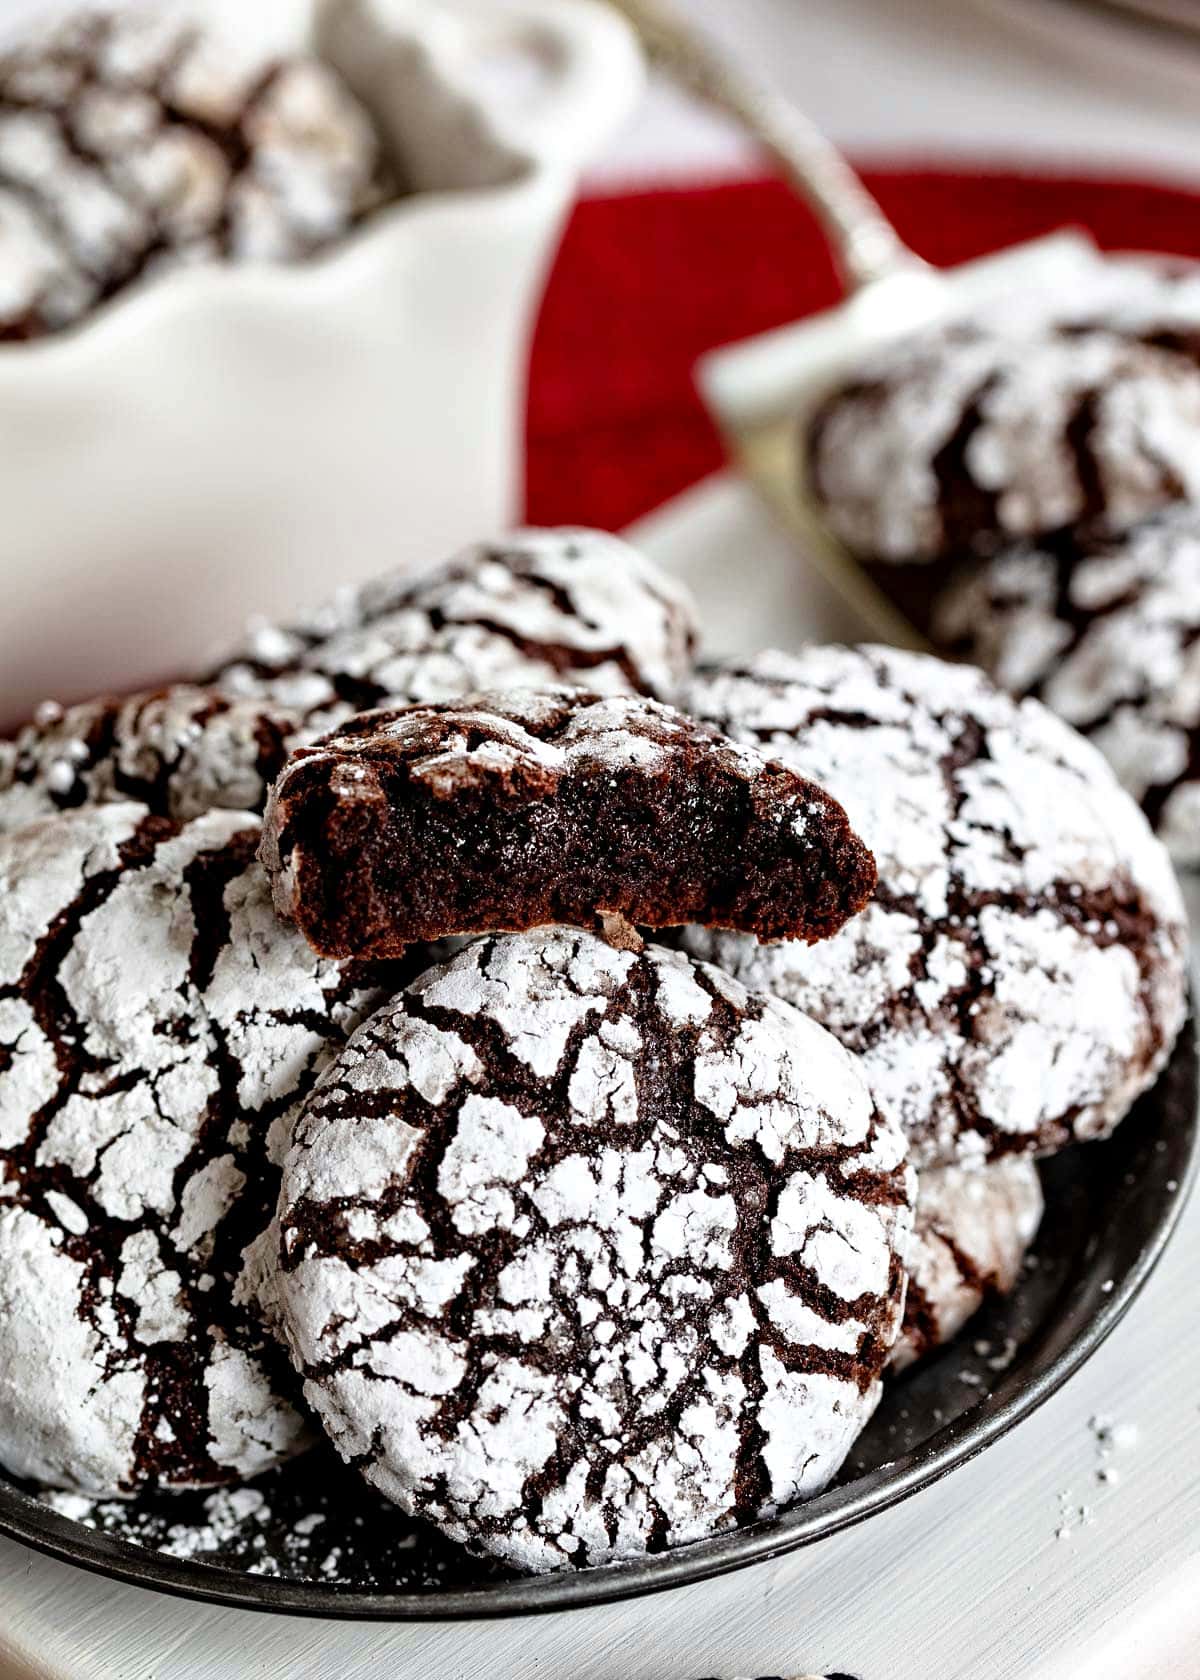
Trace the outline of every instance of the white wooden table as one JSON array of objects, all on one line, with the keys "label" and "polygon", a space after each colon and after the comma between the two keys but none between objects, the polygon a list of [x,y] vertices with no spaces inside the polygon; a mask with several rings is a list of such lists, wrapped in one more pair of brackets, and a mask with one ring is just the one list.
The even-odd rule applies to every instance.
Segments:
[{"label": "white wooden table", "polygon": [[[1200,1265],[1200,1205],[1195,1205],[1143,1297],[1103,1351],[1038,1414],[982,1457],[915,1499],[810,1550],[675,1593],[594,1610],[522,1621],[413,1626],[304,1622],[206,1608],[90,1577],[0,1540],[0,1680],[524,1680],[672,1680],[841,1670],[871,1680],[1189,1680],[1200,1674],[1200,1344],[1195,1306]],[[844,143],[862,150],[1119,163],[1159,173],[1200,174],[1199,65],[1080,42],[1081,57],[1059,58],[1052,43],[1022,36],[985,0],[686,0],[796,96]],[[855,629],[788,552],[742,489],[716,479],[646,527],[648,545],[690,578],[716,613],[724,648]],[[602,172],[603,182],[746,168],[751,157],[736,135],[661,91]],[[1090,1421],[1098,1412],[1136,1431],[1136,1442],[1112,1453],[1117,1482],[1097,1482],[1101,1459]],[[1094,1519],[1058,1539],[1064,1515],[1084,1504]],[[3,21],[41,0],[0,0]]]}]

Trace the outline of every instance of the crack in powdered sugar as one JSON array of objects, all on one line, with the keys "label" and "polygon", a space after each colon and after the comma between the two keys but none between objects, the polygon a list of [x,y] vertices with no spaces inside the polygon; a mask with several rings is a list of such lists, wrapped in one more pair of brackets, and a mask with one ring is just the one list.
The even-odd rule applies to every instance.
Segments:
[{"label": "crack in powdered sugar", "polygon": [[395,193],[372,122],[330,68],[316,59],[272,60],[235,32],[211,32],[144,6],[107,13],[99,7],[38,31],[0,57],[0,341],[29,339],[66,327],[139,278],[207,261],[295,261],[347,235],[360,220]]},{"label": "crack in powdered sugar", "polygon": [[184,822],[215,808],[261,812],[268,789],[285,763],[297,721],[256,701],[232,701],[205,689],[179,685],[126,699],[102,698],[65,709],[48,701],[13,742],[0,745],[0,833],[12,831],[55,812],[87,804],[132,801],[145,805],[150,812]]},{"label": "crack in powdered sugar", "polygon": [[347,592],[308,619],[287,627],[260,625],[210,676],[229,695],[267,701],[303,715],[309,739],[355,714],[383,704],[447,700],[481,690],[569,681],[603,693],[640,693],[671,699],[688,670],[696,637],[694,608],[685,589],[623,541],[604,532],[569,529],[519,530],[500,542],[472,546],[440,569],[415,577],[399,571]]},{"label": "crack in powdered sugar", "polygon": [[1047,1151],[1110,1132],[1164,1065],[1184,1016],[1186,922],[1168,856],[1097,752],[1035,701],[1013,702],[978,672],[886,648],[817,647],[795,656],[773,653],[699,674],[691,687],[689,709],[738,738],[757,742],[832,792],[877,858],[879,882],[875,903],[822,945],[761,947],[739,935],[689,929],[685,944],[761,991],[775,992],[813,1016],[858,1052],[879,1106],[906,1128],[918,1163],[968,1164],[1013,1151]]},{"label": "crack in powdered sugar", "polygon": [[321,961],[274,916],[266,880],[254,858],[260,826],[247,814],[213,813],[181,827],[128,803],[61,814],[0,841],[0,1459],[14,1475],[95,1494],[127,1492],[148,1482],[213,1483],[254,1474],[304,1445],[305,1426],[275,1385],[286,1373],[252,1314],[229,1300],[244,1248],[265,1226],[277,1173],[268,1152],[280,1150],[297,1102],[380,994],[362,977]]},{"label": "crack in powdered sugar", "polygon": [[1200,512],[1182,505],[1149,519],[1123,535],[1062,533],[1041,545],[1008,549],[951,583],[935,607],[931,632],[940,645],[982,667],[1009,693],[1036,696],[1099,746],[1128,792],[1139,801],[1178,864],[1200,867]]},{"label": "crack in powdered sugar", "polygon": [[1036,535],[1104,514],[1119,526],[1200,491],[1200,373],[1180,357],[1100,330],[990,331],[984,323],[965,323],[938,335],[908,339],[879,355],[818,408],[807,437],[812,483],[831,529],[863,559],[885,561],[923,560],[960,551],[985,551],[1005,539]]},{"label": "crack in powdered sugar", "polygon": [[553,928],[474,941],[357,1032],[306,1107],[287,1158],[280,1201],[282,1310],[305,1392],[339,1451],[395,1502],[476,1548],[533,1571],[593,1563],[693,1540],[818,1490],[835,1472],[878,1399],[880,1373],[898,1328],[911,1190],[900,1135],[878,1118],[850,1057],[814,1024],[676,952],[618,953],[590,934]]}]

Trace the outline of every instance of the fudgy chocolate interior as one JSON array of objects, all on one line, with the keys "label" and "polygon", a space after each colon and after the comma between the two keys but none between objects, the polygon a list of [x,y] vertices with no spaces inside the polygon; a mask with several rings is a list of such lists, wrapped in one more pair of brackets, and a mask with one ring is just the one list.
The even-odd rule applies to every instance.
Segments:
[{"label": "fudgy chocolate interior", "polygon": [[800,778],[775,765],[754,786],[697,753],[681,750],[654,769],[597,770],[564,777],[554,792],[538,797],[514,788],[498,798],[495,783],[456,788],[452,798],[439,798],[407,776],[404,765],[373,762],[377,785],[370,795],[347,800],[332,790],[321,760],[296,766],[288,791],[288,819],[280,843],[284,856],[298,844],[304,849],[297,882],[297,919],[317,949],[335,956],[395,954],[406,943],[479,930],[518,930],[557,921],[592,927],[605,911],[652,928],[697,922],[740,929],[766,939],[827,937],[865,904],[876,884],[873,860],[835,801],[811,785],[803,832],[796,833],[794,797]]}]

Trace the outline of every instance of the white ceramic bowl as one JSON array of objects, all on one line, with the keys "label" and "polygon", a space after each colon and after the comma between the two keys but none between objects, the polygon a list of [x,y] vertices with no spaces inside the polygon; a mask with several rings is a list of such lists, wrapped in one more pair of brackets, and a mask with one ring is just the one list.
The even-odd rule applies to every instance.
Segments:
[{"label": "white ceramic bowl", "polygon": [[[170,274],[131,289],[68,334],[0,349],[0,726],[25,715],[40,698],[74,699],[109,687],[126,689],[186,670],[258,613],[284,612],[390,565],[439,559],[464,542],[512,522],[519,488],[525,363],[530,322],[578,171],[628,109],[640,88],[641,62],[626,26],[593,0],[438,5],[419,0],[258,0],[237,10],[238,26],[267,30],[284,46],[312,46],[337,67],[372,111],[417,192],[378,212],[352,237],[318,259],[293,267],[215,265]],[[500,57],[535,65],[529,74],[481,85],[478,66]]]}]

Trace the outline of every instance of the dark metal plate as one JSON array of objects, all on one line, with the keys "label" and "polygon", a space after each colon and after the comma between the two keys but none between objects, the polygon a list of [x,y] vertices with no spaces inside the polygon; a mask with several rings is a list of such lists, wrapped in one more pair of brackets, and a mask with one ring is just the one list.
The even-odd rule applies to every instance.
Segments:
[{"label": "dark metal plate", "polygon": [[[0,1531],[61,1559],[121,1580],[213,1602],[284,1613],[369,1618],[452,1618],[545,1611],[592,1604],[695,1581],[817,1541],[904,1499],[976,1455],[1038,1407],[1098,1348],[1129,1307],[1164,1250],[1199,1166],[1195,1028],[1190,1021],[1163,1077],[1108,1143],[1072,1149],[1043,1165],[1047,1209],[1030,1263],[1014,1296],[983,1311],[959,1343],[893,1384],[837,1483],[823,1495],[773,1520],[626,1565],[530,1579],[479,1562],[381,1502],[324,1449],[258,1481],[265,1498],[213,1536],[204,1561],[172,1555],[182,1525],[204,1525],[206,1494],[160,1495],[106,1508],[100,1529],[66,1518],[0,1475]],[[299,1544],[295,1524],[306,1517],[309,1534]]]}]

